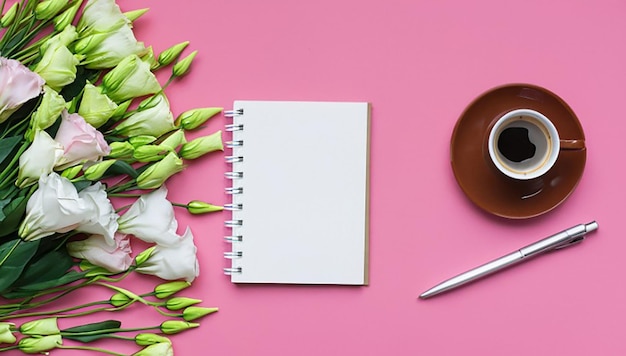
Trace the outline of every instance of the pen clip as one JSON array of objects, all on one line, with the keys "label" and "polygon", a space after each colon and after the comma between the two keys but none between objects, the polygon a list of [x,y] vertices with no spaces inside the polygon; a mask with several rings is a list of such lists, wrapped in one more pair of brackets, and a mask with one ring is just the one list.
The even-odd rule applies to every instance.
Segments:
[{"label": "pen clip", "polygon": [[557,246],[552,250],[555,251],[572,246],[581,243],[585,238],[585,236],[577,236],[570,240],[565,242],[564,243]]}]

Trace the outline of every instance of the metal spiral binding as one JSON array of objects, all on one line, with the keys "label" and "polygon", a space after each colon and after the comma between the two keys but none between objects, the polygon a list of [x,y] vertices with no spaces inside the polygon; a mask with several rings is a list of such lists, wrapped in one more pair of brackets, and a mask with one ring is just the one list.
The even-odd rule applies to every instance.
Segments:
[{"label": "metal spiral binding", "polygon": [[[243,194],[242,180],[243,176],[243,172],[240,165],[244,160],[241,150],[244,144],[241,135],[244,129],[244,125],[239,122],[237,117],[243,115],[244,109],[227,110],[223,113],[226,117],[233,118],[233,122],[225,126],[225,131],[232,132],[233,140],[225,142],[225,147],[233,150],[231,155],[225,157],[225,161],[233,165],[232,171],[224,173],[226,178],[232,180],[241,180],[237,182],[233,181],[233,186],[225,188],[226,194],[231,195],[233,202],[224,205],[224,209],[232,212],[233,215],[231,219],[224,222],[225,226],[231,228],[232,232],[230,236],[225,236],[224,240],[233,245],[232,251],[224,252],[224,258],[231,260],[236,260],[242,258],[243,252],[239,249],[243,241],[243,237],[240,230],[243,225],[243,221],[240,217],[239,212],[243,210],[243,205],[237,196]],[[242,268],[233,261],[231,267],[224,269],[224,274],[229,275],[238,274],[242,273]]]}]

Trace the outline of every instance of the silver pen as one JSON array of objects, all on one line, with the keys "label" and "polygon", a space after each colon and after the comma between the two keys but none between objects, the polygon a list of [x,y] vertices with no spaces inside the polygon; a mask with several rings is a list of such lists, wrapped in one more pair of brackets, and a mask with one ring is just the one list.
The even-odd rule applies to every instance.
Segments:
[{"label": "silver pen", "polygon": [[529,259],[542,253],[567,247],[582,241],[587,233],[597,230],[598,226],[597,222],[593,221],[589,223],[577,225],[529,245],[504,256],[475,268],[449,279],[437,285],[421,294],[419,298],[425,299],[450,290],[489,275],[506,268]]}]

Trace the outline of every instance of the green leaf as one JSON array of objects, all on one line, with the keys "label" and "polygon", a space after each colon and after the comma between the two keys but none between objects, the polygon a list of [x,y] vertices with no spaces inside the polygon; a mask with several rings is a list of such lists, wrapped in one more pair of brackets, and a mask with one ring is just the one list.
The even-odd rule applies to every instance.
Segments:
[{"label": "green leaf", "polygon": [[24,214],[28,200],[28,196],[20,196],[15,198],[8,204],[2,208],[2,214],[5,217],[0,219],[1,222],[0,227],[0,237],[6,236],[16,231],[18,228]]},{"label": "green leaf", "polygon": [[38,284],[55,281],[62,277],[73,265],[73,261],[64,248],[61,249],[49,251],[32,263],[26,266],[22,274],[19,279],[13,286],[18,287],[33,284]]},{"label": "green leaf", "polygon": [[27,297],[32,296],[36,292],[56,287],[77,281],[85,277],[86,272],[79,272],[72,270],[68,272],[60,278],[46,282],[39,283],[28,285],[22,286],[13,290],[1,294],[3,298],[10,299],[15,299]]},{"label": "green leaf", "polygon": [[87,180],[82,180],[78,181],[72,182],[78,192],[79,192],[86,188],[92,184],[92,182]]},{"label": "green leaf", "polygon": [[13,158],[11,154],[11,156],[10,155],[14,149],[15,149],[22,139],[22,137],[20,136],[12,136],[14,137],[9,137],[1,139],[0,140],[0,165],[7,157]]},{"label": "green leaf", "polygon": [[26,242],[20,239],[13,239],[15,240],[10,240],[0,245],[0,292],[7,290],[19,277],[26,266],[34,255],[39,245],[39,240]]},{"label": "green leaf", "polygon": [[139,174],[138,173],[131,165],[126,162],[118,160],[107,169],[107,175],[120,175],[125,174],[133,178],[137,178]]},{"label": "green leaf", "polygon": [[[70,328],[61,330],[64,339],[69,339],[82,342],[89,342],[100,339],[106,337],[110,334],[115,333],[117,328],[118,330],[121,326],[121,322],[116,320],[106,320],[106,321],[88,324]],[[102,333],[90,335],[70,335],[73,333],[80,334],[78,333],[94,332],[98,331],[103,331]]]}]

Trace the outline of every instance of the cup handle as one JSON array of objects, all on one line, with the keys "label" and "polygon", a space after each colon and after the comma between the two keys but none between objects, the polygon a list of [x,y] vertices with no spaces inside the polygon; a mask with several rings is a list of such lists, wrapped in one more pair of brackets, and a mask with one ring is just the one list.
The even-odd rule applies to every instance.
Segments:
[{"label": "cup handle", "polygon": [[584,139],[561,139],[560,142],[560,149],[563,150],[580,150],[585,149],[585,143]]}]

